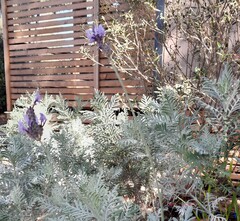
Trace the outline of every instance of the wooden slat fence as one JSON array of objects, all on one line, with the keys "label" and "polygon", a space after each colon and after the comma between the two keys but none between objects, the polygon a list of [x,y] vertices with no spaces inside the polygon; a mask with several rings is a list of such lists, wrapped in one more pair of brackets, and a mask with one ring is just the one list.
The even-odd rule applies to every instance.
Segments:
[{"label": "wooden slat fence", "polygon": [[[47,92],[54,95],[61,93],[68,100],[73,103],[76,96],[80,96],[84,102],[93,97],[94,89],[99,89],[110,96],[116,93],[123,93],[122,89],[114,73],[108,63],[107,58],[102,55],[96,47],[91,48],[94,56],[96,60],[106,66],[100,66],[85,58],[80,52],[80,46],[90,47],[85,37],[85,31],[82,26],[90,28],[93,22],[98,20],[99,14],[114,13],[123,11],[127,9],[127,4],[121,4],[116,8],[112,1],[91,0],[16,0],[1,0],[2,4],[4,39],[5,61],[7,96],[7,111],[11,110],[14,102],[21,95],[27,91],[32,92],[40,87],[41,94]],[[122,73],[122,77],[131,97],[133,97],[142,92],[140,81],[129,79]]]},{"label": "wooden slat fence", "polygon": [[[108,69],[103,69],[105,68],[100,67],[100,82],[99,86],[100,90],[106,94],[107,96],[111,96],[116,93],[123,93],[123,89],[122,89],[118,80],[113,70],[108,66]],[[123,0],[118,1],[108,0],[100,0],[99,11],[99,17],[104,17],[106,21],[110,21],[114,19],[115,17],[120,15],[128,10],[129,6],[127,2]],[[122,78],[127,86],[127,90],[129,94],[131,99],[136,100],[134,99],[138,100],[145,91],[143,85],[143,83],[137,79],[130,78],[128,75],[122,74],[121,73]],[[102,54],[104,53],[100,53],[100,55],[99,60],[101,64],[107,64],[107,58]]]}]

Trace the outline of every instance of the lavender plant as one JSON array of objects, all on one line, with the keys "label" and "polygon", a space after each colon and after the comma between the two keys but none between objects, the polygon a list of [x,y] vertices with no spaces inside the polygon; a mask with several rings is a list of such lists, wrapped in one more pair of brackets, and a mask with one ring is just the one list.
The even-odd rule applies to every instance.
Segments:
[{"label": "lavender plant", "polygon": [[[118,194],[116,187],[110,189],[104,180],[97,163],[92,146],[94,142],[87,128],[81,122],[80,118],[76,118],[74,114],[68,115],[69,110],[64,109],[60,110],[63,101],[59,99],[54,100],[50,98],[51,102],[54,106],[64,116],[71,116],[72,120],[68,119],[58,127],[57,132],[52,127],[51,136],[47,139],[31,139],[36,137],[32,135],[31,127],[24,127],[25,134],[13,134],[6,133],[5,144],[0,153],[1,167],[1,171],[0,183],[1,187],[0,196],[0,216],[1,220],[57,220],[61,219],[66,220],[136,220],[141,216],[138,206],[124,201]],[[35,124],[36,117],[31,105],[30,109],[32,115],[28,115],[29,107],[27,109],[27,119],[31,117]],[[44,98],[43,102],[49,103]],[[34,99],[34,107],[37,105]],[[17,121],[14,126],[17,127]],[[62,103],[58,106],[58,102]],[[24,111],[20,112],[24,115]]]},{"label": "lavender plant", "polygon": [[[40,141],[42,136],[43,131],[43,127],[45,124],[47,120],[47,119],[43,113],[40,113],[40,115],[39,120],[37,117],[34,110],[34,106],[39,102],[41,101],[41,97],[39,91],[37,91],[35,97],[35,99],[33,105],[28,108],[25,115],[24,116],[24,121],[26,122],[20,121],[18,123],[18,128],[20,133],[25,134],[26,134],[32,138]],[[27,127],[23,124],[27,124]]]},{"label": "lavender plant", "polygon": [[[120,99],[116,94],[110,101],[98,91],[91,103],[94,112],[87,111],[79,113],[73,109],[71,114],[67,108],[67,103],[59,97],[55,99],[49,96],[50,102],[44,96],[40,103],[35,104],[35,109],[38,105],[51,104],[58,110],[59,117],[63,116],[65,120],[57,126],[57,130],[52,130],[48,139],[37,140],[25,135],[17,134],[17,122],[20,118],[15,118],[15,133],[8,133],[0,152],[1,168],[0,187],[0,216],[2,220],[94,220],[159,220],[163,213],[167,217],[166,211],[170,202],[179,207],[179,199],[193,202],[204,202],[204,194],[200,191],[206,184],[211,186],[212,194],[219,193],[209,181],[209,176],[202,177],[203,172],[221,165],[218,160],[221,152],[219,148],[226,143],[221,134],[211,134],[200,131],[193,131],[191,125],[196,120],[195,116],[185,116],[185,104],[177,93],[171,87],[162,90],[157,100],[144,96],[140,104],[141,114],[135,117],[135,121],[129,120],[125,109],[121,110],[119,106]],[[25,110],[29,110],[29,105],[35,100],[34,96],[27,99],[22,98],[17,102],[27,104]],[[161,188],[163,199],[163,210],[161,210],[157,198],[157,188]],[[135,197],[135,202],[143,208],[152,203],[152,211],[140,210],[139,206],[131,202]],[[91,124],[83,125],[82,120],[91,120]],[[130,203],[123,199],[122,195],[128,196]],[[149,154],[153,160],[153,164],[149,165]],[[194,203],[194,210],[198,208],[198,203]],[[21,111],[21,116],[25,115],[26,111]],[[149,152],[145,152],[147,144]],[[219,143],[218,148],[213,143]],[[186,214],[181,217],[191,217]],[[49,114],[44,112],[47,119]],[[154,165],[155,171],[150,167]],[[210,216],[215,212],[211,210]],[[214,200],[217,196],[208,200]]]}]

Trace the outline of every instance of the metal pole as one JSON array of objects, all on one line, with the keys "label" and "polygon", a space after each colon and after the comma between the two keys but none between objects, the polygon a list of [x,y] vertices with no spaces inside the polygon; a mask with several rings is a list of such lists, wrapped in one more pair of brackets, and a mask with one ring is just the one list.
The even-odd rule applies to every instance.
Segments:
[{"label": "metal pole", "polygon": [[[163,33],[160,32],[164,30],[164,22],[163,18],[164,14],[164,10],[165,0],[157,0],[157,8],[156,17],[157,27],[159,31],[155,32],[155,42],[154,46],[156,51],[160,57],[160,60],[159,63],[161,67],[163,64]],[[154,75],[155,81],[156,82],[160,80],[159,75],[156,71],[154,71]]]}]

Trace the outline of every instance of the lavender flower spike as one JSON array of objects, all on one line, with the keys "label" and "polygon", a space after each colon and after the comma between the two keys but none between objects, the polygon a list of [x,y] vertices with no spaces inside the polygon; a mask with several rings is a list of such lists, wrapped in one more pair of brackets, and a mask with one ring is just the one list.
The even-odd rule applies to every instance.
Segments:
[{"label": "lavender flower spike", "polygon": [[39,90],[37,90],[35,95],[34,106],[37,102],[38,104],[41,100],[41,96]]},{"label": "lavender flower spike", "polygon": [[45,125],[43,124],[45,124],[47,120],[46,116],[42,113],[40,113],[40,125],[43,126]]},{"label": "lavender flower spike", "polygon": [[24,120],[28,126],[28,128],[31,124],[31,122],[27,114],[24,115]]},{"label": "lavender flower spike", "polygon": [[99,25],[94,25],[92,29],[88,29],[86,32],[86,35],[90,43],[91,43],[98,42],[96,43],[100,46],[98,47],[101,48],[103,43],[103,39],[106,33],[106,32],[102,25],[101,24]]},{"label": "lavender flower spike", "polygon": [[101,24],[97,26],[94,26],[94,29],[95,35],[100,36],[98,37],[103,38],[105,36],[106,32],[102,25]]},{"label": "lavender flower spike", "polygon": [[25,134],[27,130],[24,125],[22,121],[19,121],[18,124],[18,129],[21,134]]},{"label": "lavender flower spike", "polygon": [[34,110],[33,105],[28,108],[25,115],[24,116],[24,121],[19,121],[18,124],[18,128],[20,133],[22,134],[26,134],[33,139],[40,141],[43,133],[43,127],[47,120],[44,114],[42,114],[41,112],[39,120],[37,117]]}]

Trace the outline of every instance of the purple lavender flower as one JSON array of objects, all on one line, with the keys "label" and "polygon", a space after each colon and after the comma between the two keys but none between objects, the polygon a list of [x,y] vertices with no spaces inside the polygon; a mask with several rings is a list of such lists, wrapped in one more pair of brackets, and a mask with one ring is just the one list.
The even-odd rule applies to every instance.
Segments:
[{"label": "purple lavender flower", "polygon": [[19,121],[18,124],[18,129],[21,134],[25,134],[27,130],[24,125],[22,121]]},{"label": "purple lavender flower", "polygon": [[[38,119],[32,106],[30,106],[27,110],[25,115],[24,116],[24,122],[20,121],[18,123],[18,128],[20,133],[25,134],[26,134],[33,139],[40,141],[43,131],[43,127],[45,124],[47,120],[44,114],[42,113],[40,113],[40,115],[39,119]],[[33,107],[35,105],[34,103]],[[28,126],[25,126],[26,125]]]},{"label": "purple lavender flower", "polygon": [[24,120],[28,126],[30,126],[30,122],[31,123],[27,114],[24,115]]},{"label": "purple lavender flower", "polygon": [[41,100],[41,96],[39,90],[37,90],[35,95],[34,106],[37,102],[38,104]]},{"label": "purple lavender flower", "polygon": [[40,125],[44,126],[44,124],[45,124],[47,120],[46,116],[42,113],[40,113],[40,119],[39,119],[40,121]]},{"label": "purple lavender flower", "polygon": [[98,47],[101,48],[103,44],[103,39],[106,33],[106,32],[102,25],[101,24],[97,26],[95,24],[92,29],[88,29],[86,32],[86,35],[89,40],[90,44],[91,43],[98,42],[96,43],[100,46]]}]

